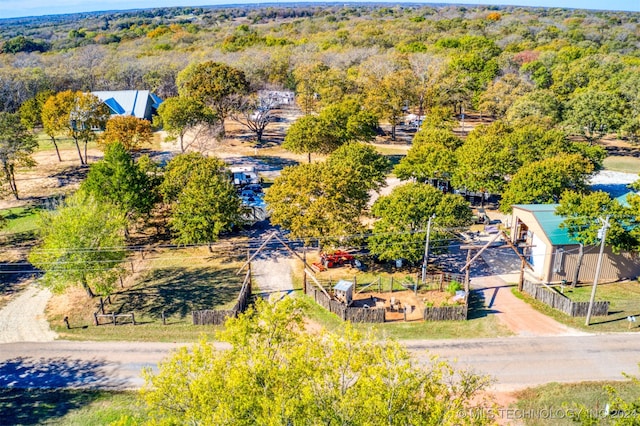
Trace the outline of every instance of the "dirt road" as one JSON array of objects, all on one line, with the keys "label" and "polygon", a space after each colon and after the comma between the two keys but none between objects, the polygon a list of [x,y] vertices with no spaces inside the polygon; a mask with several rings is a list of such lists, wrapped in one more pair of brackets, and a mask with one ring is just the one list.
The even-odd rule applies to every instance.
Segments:
[{"label": "dirt road", "polygon": [[0,311],[0,343],[21,342],[44,342],[53,341],[58,335],[50,330],[48,322],[46,321],[44,312],[48,301],[51,296],[51,292],[47,289],[39,288],[35,284],[31,284]]},{"label": "dirt road", "polygon": [[[435,354],[453,363],[458,368],[469,368],[480,374],[488,374],[496,380],[491,390],[500,391],[510,391],[552,382],[572,382],[610,380],[626,380],[622,373],[638,374],[638,354],[640,350],[640,335],[613,334],[583,336],[553,336],[515,337],[488,339],[402,341],[420,363],[430,363],[430,354]],[[143,382],[140,373],[144,367],[155,368],[159,361],[184,344],[166,343],[53,341],[37,343],[14,343],[0,344],[0,387],[91,387],[111,389],[128,389],[140,387]]]}]

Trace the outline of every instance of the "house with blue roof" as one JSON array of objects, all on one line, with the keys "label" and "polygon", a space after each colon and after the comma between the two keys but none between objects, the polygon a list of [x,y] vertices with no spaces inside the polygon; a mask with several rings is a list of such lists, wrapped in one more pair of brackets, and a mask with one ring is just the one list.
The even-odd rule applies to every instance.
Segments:
[{"label": "house with blue roof", "polygon": [[[557,215],[555,211],[558,204],[512,205],[511,236],[512,242],[523,247],[524,254],[533,267],[533,277],[545,283],[559,283],[564,280],[571,282],[577,267],[580,248],[579,243],[570,237],[566,229],[561,228],[560,224],[564,221],[564,217]],[[615,281],[623,279],[634,279],[640,275],[640,261],[636,255],[629,253],[613,253],[609,247],[605,247],[600,277],[600,281]],[[598,256],[599,246],[585,246],[583,259],[578,278],[579,282],[590,282],[594,279]]]},{"label": "house with blue roof", "polygon": [[152,119],[162,101],[159,97],[147,90],[124,90],[120,91],[96,91],[91,93],[100,99],[103,103],[109,107],[111,115],[124,116],[131,116],[152,121]]}]

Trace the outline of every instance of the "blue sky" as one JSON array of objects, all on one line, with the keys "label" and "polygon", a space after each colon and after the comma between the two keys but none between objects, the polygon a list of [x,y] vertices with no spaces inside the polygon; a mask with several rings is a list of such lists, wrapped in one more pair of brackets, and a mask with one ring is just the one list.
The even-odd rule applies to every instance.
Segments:
[{"label": "blue sky", "polygon": [[[43,15],[105,10],[119,10],[171,6],[188,6],[234,4],[252,4],[261,3],[260,1],[236,0],[221,1],[211,0],[200,1],[196,0],[155,0],[151,1],[139,0],[114,0],[108,1],[66,0],[0,0],[0,18],[5,18]],[[457,0],[450,3],[474,5],[481,4],[556,7],[616,10],[633,11],[640,11],[640,0],[610,0],[606,2],[598,0],[481,0]],[[426,3],[423,1],[406,1],[413,3]],[[270,3],[285,3],[283,2],[271,1]]]}]

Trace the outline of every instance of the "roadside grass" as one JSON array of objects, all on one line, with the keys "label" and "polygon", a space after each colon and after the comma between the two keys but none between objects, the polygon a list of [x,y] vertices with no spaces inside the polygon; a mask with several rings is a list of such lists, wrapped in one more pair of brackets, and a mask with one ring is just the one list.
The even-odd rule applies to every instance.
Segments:
[{"label": "roadside grass", "polygon": [[[605,386],[612,386],[622,399],[630,402],[638,399],[639,386],[631,381],[621,381],[619,382],[586,382],[571,384],[551,383],[536,387],[514,392],[513,395],[517,400],[511,407],[538,418],[523,418],[519,419],[527,426],[545,426],[551,424],[560,426],[567,425],[575,425],[576,421],[571,418],[572,413],[578,414],[582,408],[584,413],[592,416],[596,423],[589,423],[598,425],[615,424],[604,417],[605,409],[609,399]],[[635,412],[635,421],[637,422],[640,416]],[[613,418],[614,421],[620,418]]]},{"label": "roadside grass", "polygon": [[[206,248],[199,248],[160,249],[134,262],[135,273],[123,280],[124,287],[118,287],[105,304],[105,313],[126,314],[134,312],[136,325],[132,325],[129,317],[120,317],[118,325],[111,324],[109,318],[99,318],[103,325],[95,326],[93,313],[100,310],[99,298],[89,300],[82,290],[69,290],[63,295],[54,297],[48,306],[48,318],[52,327],[62,339],[77,340],[103,340],[174,341],[187,342],[196,340],[204,334],[211,340],[220,327],[210,326],[193,326],[191,318],[192,311],[207,309],[230,309],[234,306],[244,277],[235,275],[240,263],[238,259],[214,257]],[[63,320],[67,316],[72,329],[67,329]],[[166,324],[162,323],[163,312]]]},{"label": "roadside grass", "polygon": [[603,164],[605,169],[607,170],[630,173],[638,173],[640,170],[640,158],[628,156],[609,156],[604,159]]},{"label": "roadside grass", "polygon": [[146,419],[143,408],[139,406],[136,392],[120,392],[96,390],[72,389],[32,389],[0,388],[0,412],[2,424],[43,424],[67,426],[102,425],[110,424],[125,416],[139,424]]},{"label": "roadside grass", "polygon": [[[597,333],[608,332],[640,332],[640,323],[633,323],[631,329],[627,320],[628,316],[637,316],[640,320],[640,284],[636,281],[619,282],[600,284],[596,290],[596,301],[610,301],[609,315],[592,317],[590,326],[585,326],[585,317],[579,317],[573,318],[534,299],[525,293],[519,293],[516,287],[512,290],[515,295],[526,302],[539,311],[568,326],[585,331]],[[575,301],[589,301],[592,287],[593,286],[579,286],[574,289],[566,288],[564,294]]]}]

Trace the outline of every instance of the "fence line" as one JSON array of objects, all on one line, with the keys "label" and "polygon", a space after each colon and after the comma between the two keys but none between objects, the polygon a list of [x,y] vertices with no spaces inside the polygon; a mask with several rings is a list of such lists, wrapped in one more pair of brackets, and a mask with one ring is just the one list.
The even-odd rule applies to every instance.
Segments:
[{"label": "fence line", "polygon": [[307,288],[306,294],[314,299],[314,301],[343,320],[347,321],[365,323],[381,323],[385,322],[385,308],[367,308],[351,307],[339,301],[331,299],[320,290],[313,286],[309,285]]},{"label": "fence line", "polygon": [[[120,314],[110,313],[112,314],[98,314],[97,311],[94,315],[94,322],[96,326],[107,324],[117,325],[117,319],[122,317],[126,317],[131,319],[131,324],[136,325],[134,313]],[[107,323],[101,323],[99,318],[108,318],[110,321]],[[68,323],[67,326],[68,328]]]},{"label": "fence line", "polygon": [[240,313],[244,312],[248,306],[252,292],[251,283],[251,268],[249,268],[246,274],[236,303],[231,310],[204,310],[192,311],[192,320],[194,325],[221,325],[225,323],[227,319],[231,317],[235,318]]},{"label": "fence line", "polygon": [[423,317],[425,321],[465,321],[468,317],[468,303],[465,299],[464,305],[436,307],[425,307]]},{"label": "fence line", "polygon": [[[535,299],[572,317],[586,317],[588,312],[589,302],[576,302],[561,294],[544,287],[543,285],[533,283],[524,279],[523,287],[523,291]],[[592,316],[608,316],[610,301],[599,301],[594,303],[592,311]]]}]

